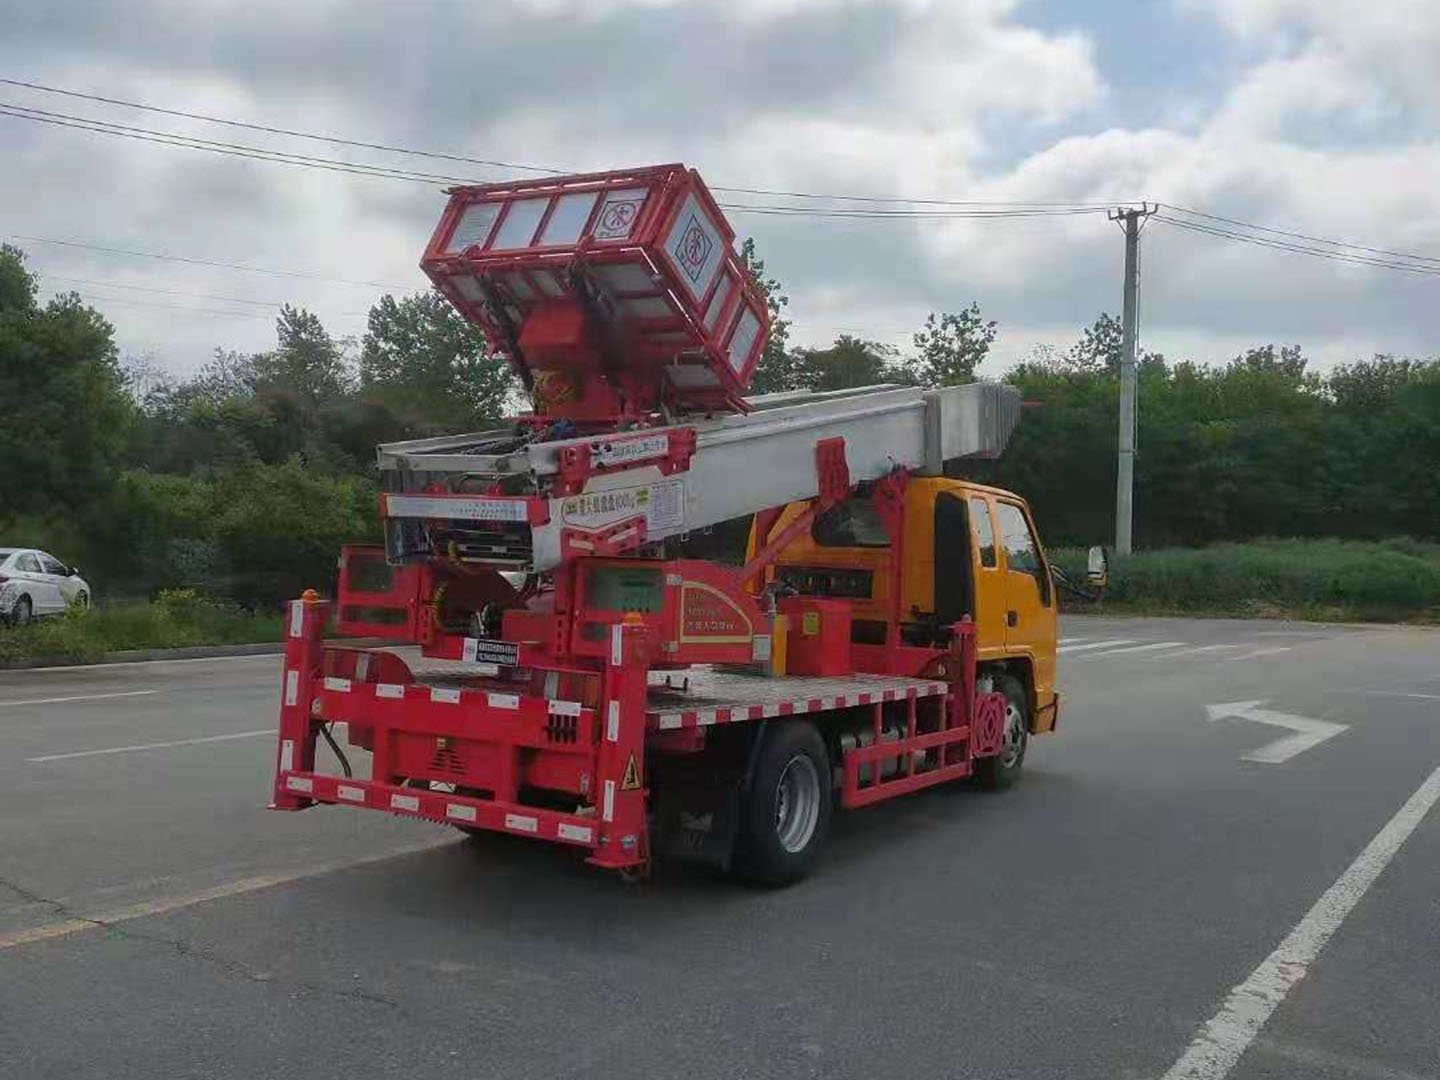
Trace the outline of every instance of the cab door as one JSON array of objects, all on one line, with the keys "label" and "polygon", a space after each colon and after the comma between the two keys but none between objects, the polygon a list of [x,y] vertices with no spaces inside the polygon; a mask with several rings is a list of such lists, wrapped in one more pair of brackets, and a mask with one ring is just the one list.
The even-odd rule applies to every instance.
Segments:
[{"label": "cab door", "polygon": [[1034,674],[1036,701],[1032,725],[1036,731],[1050,730],[1054,720],[1055,646],[1058,626],[1054,585],[1035,530],[1024,505],[1002,498],[995,498],[994,504],[1004,566],[1005,628],[1007,652],[1029,657]]},{"label": "cab door", "polygon": [[1006,619],[1007,603],[1005,573],[1001,566],[991,502],[986,496],[973,492],[968,495],[970,525],[972,532],[972,558],[974,589],[974,618],[976,625],[978,657],[985,659],[1004,655],[1007,650],[1007,634]]}]

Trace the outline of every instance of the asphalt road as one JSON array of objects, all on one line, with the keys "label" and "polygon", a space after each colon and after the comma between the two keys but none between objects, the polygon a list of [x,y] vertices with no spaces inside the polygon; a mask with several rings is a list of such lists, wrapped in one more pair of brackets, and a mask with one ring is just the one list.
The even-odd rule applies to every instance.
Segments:
[{"label": "asphalt road", "polygon": [[[1068,618],[1061,662],[1067,704],[1056,736],[1032,742],[1022,784],[995,796],[958,784],[840,816],[817,874],[785,892],[753,891],[698,872],[669,870],[636,887],[587,868],[567,853],[519,840],[464,841],[438,827],[335,807],[282,815],[265,809],[279,674],[275,657],[0,674],[0,1078],[358,1078],[386,1076],[739,1078],[774,1077],[1181,1078],[1401,1080],[1440,1075],[1440,813],[1412,800],[1440,765],[1440,632],[1239,622]],[[1245,759],[1294,731],[1255,720],[1261,709],[1347,726],[1278,764]]]}]

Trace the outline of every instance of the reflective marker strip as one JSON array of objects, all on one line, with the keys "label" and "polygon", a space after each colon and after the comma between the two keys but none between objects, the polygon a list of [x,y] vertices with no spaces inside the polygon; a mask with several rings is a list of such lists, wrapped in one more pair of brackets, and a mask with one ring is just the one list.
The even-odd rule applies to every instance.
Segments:
[{"label": "reflective marker strip", "polygon": [[283,772],[288,772],[293,768],[294,746],[295,748],[294,740],[282,740],[280,755],[279,769]]},{"label": "reflective marker strip", "polygon": [[506,828],[529,833],[537,833],[539,825],[538,819],[530,816],[507,813],[504,822]]},{"label": "reflective marker strip", "polygon": [[477,810],[473,807],[461,804],[447,804],[446,811],[447,817],[468,822],[475,822],[477,819]]},{"label": "reflective marker strip", "polygon": [[461,694],[460,688],[431,687],[431,698],[432,702],[439,702],[457,704],[460,702]]},{"label": "reflective marker strip", "polygon": [[418,796],[413,796],[393,794],[390,799],[390,804],[392,808],[404,810],[415,811],[419,811],[420,801]]},{"label": "reflective marker strip", "polygon": [[389,684],[381,683],[376,685],[375,696],[378,698],[401,699],[405,696],[405,687],[401,684]]},{"label": "reflective marker strip", "polygon": [[617,742],[619,730],[619,706],[618,701],[611,701],[608,706],[607,723],[607,740],[611,742]]},{"label": "reflective marker strip", "polygon": [[566,701],[552,699],[548,701],[549,714],[560,716],[580,716],[582,705],[578,702]]},{"label": "reflective marker strip", "polygon": [[349,679],[334,677],[326,677],[324,681],[324,686],[326,690],[337,692],[348,693],[351,688],[351,683]]},{"label": "reflective marker strip", "polygon": [[618,623],[612,626],[611,637],[611,661],[612,665],[619,666],[622,662],[623,655],[622,642],[622,626]]},{"label": "reflective marker strip", "polygon": [[355,671],[355,680],[364,682],[368,674],[371,656],[369,653],[361,653],[357,659]]},{"label": "reflective marker strip", "polygon": [[303,601],[297,600],[291,602],[289,637],[302,637],[303,623]]},{"label": "reflective marker strip", "polygon": [[587,826],[577,826],[563,822],[557,825],[557,836],[562,839],[590,843],[593,837],[593,830]]},{"label": "reflective marker strip", "polygon": [[358,787],[341,784],[337,786],[337,797],[345,800],[362,803],[365,801],[365,793],[364,789]]},{"label": "reflective marker strip", "polygon": [[298,682],[299,674],[298,670],[292,669],[286,671],[285,682],[285,705],[294,706],[298,701]]},{"label": "reflective marker strip", "polygon": [[313,783],[311,778],[305,777],[291,776],[287,778],[287,787],[289,790],[309,793],[313,791]]},{"label": "reflective marker strip", "polygon": [[603,800],[602,819],[606,822],[613,822],[614,804],[616,789],[616,782],[608,779],[605,783]]},{"label": "reflective marker strip", "polygon": [[487,693],[487,702],[493,708],[514,710],[519,708],[520,700],[518,695],[495,693]]}]

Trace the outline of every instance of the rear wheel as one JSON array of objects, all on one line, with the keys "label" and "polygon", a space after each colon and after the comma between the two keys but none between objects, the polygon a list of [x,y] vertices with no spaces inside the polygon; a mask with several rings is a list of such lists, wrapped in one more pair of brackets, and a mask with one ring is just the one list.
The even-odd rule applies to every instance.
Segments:
[{"label": "rear wheel", "polygon": [[11,623],[16,626],[26,626],[31,622],[33,615],[32,602],[28,596],[20,596],[11,612]]},{"label": "rear wheel", "polygon": [[975,779],[980,786],[992,790],[1008,788],[1019,779],[1028,743],[1029,716],[1028,697],[1022,683],[1012,676],[1003,674],[993,678],[993,689],[1004,694],[1006,698],[1005,722],[1000,753],[975,761]]},{"label": "rear wheel", "polygon": [[778,886],[794,883],[806,875],[812,867],[827,836],[833,809],[830,758],[817,728],[805,721],[791,721],[772,727],[761,736],[764,740],[744,806],[741,867],[745,876],[763,884]]}]

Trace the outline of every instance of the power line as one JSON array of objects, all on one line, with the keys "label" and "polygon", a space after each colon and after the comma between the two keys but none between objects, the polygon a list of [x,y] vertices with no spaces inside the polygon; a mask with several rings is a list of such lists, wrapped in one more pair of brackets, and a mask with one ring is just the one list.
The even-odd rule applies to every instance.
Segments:
[{"label": "power line", "polygon": [[389,291],[402,291],[412,289],[414,285],[400,285],[369,281],[352,280],[304,272],[262,267],[100,245],[78,241],[50,238],[14,233],[10,238],[33,243],[42,243],[99,252],[212,267],[289,278],[319,281]]},{"label": "power line", "polygon": [[1257,246],[1350,264],[1397,270],[1427,276],[1440,276],[1440,268],[1384,260],[1265,238],[1175,218],[1160,213],[1155,220],[1180,229],[1250,244]]},{"label": "power line", "polygon": [[268,301],[209,294],[189,292],[110,281],[71,277],[38,271],[45,281],[61,281],[71,283],[181,297],[219,301],[268,308],[278,309],[284,305],[285,301]]},{"label": "power line", "polygon": [[199,308],[132,299],[103,296],[73,291],[73,294],[93,305],[101,305],[116,304],[185,312],[189,314],[209,316],[219,316],[260,320],[273,323],[273,317],[249,311],[226,311],[215,309]]},{"label": "power line", "polygon": [[745,204],[719,203],[720,207],[731,212],[781,216],[891,220],[898,219],[937,218],[970,219],[1072,216],[1107,212],[1107,207],[1092,207],[968,210],[861,210]]},{"label": "power line", "polygon": [[1162,207],[1192,216],[1208,219],[1251,230],[1342,248],[1346,248],[1373,254],[1440,265],[1440,258],[1367,246],[1355,243],[1317,237],[1312,235],[1248,223],[1227,217],[1161,202]]},{"label": "power line", "polygon": [[[0,84],[115,106],[283,136],[425,158],[552,175],[563,175],[570,171],[553,167],[503,161],[368,141],[241,121],[207,114],[158,106],[102,95],[82,92],[16,79],[0,77]],[[1115,202],[1037,202],[994,200],[972,200],[826,193],[718,185],[711,185],[711,190],[729,193],[812,200],[903,205],[1027,207],[1091,207],[1102,210]]]}]

